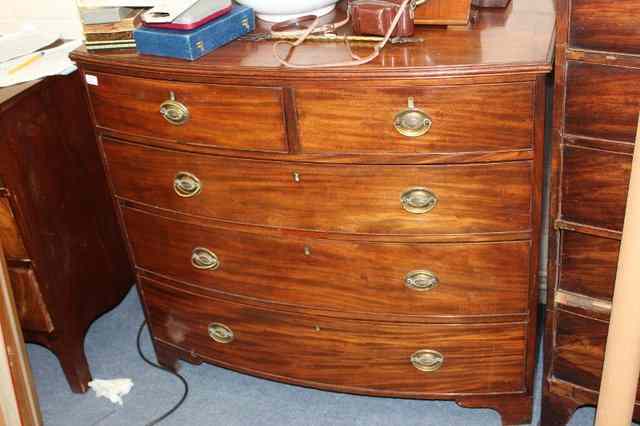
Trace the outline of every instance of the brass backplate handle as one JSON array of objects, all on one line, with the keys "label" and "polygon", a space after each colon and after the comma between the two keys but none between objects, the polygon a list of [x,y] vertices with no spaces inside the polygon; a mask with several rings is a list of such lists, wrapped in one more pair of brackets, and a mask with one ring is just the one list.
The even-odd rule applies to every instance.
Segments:
[{"label": "brass backplate handle", "polygon": [[200,181],[194,174],[187,172],[178,172],[174,179],[174,190],[180,197],[187,198],[193,197],[199,194],[202,189],[202,185]]},{"label": "brass backplate handle", "polygon": [[160,106],[160,112],[164,119],[168,122],[173,125],[179,126],[185,124],[190,118],[190,113],[188,108],[182,103],[176,100],[174,92],[170,92],[170,99],[163,102]]},{"label": "brass backplate handle", "polygon": [[424,349],[426,350],[420,350],[414,353],[410,358],[412,365],[417,369],[424,372],[434,372],[438,370],[443,366],[444,362],[444,356],[439,351]]},{"label": "brass backplate handle", "polygon": [[220,265],[220,261],[217,255],[213,252],[205,248],[201,247],[197,247],[193,249],[191,259],[192,266],[197,269],[204,270],[216,270]]},{"label": "brass backplate handle", "polygon": [[410,188],[401,195],[401,202],[403,209],[410,213],[419,214],[428,213],[436,207],[438,202],[438,198],[433,192],[426,188],[420,187],[413,188]]},{"label": "brass backplate handle", "polygon": [[405,285],[410,289],[418,291],[428,291],[432,290],[437,287],[439,283],[439,279],[436,274],[428,270],[417,270],[408,273],[405,277]]},{"label": "brass backplate handle", "polygon": [[224,344],[230,343],[234,340],[235,336],[233,331],[227,326],[221,323],[213,323],[209,324],[208,329],[208,333],[210,338],[216,342]]},{"label": "brass backplate handle", "polygon": [[425,112],[415,107],[415,102],[413,97],[408,97],[408,109],[397,114],[394,119],[394,126],[399,133],[405,136],[414,138],[422,136],[428,132],[429,132],[433,124],[432,118]]}]

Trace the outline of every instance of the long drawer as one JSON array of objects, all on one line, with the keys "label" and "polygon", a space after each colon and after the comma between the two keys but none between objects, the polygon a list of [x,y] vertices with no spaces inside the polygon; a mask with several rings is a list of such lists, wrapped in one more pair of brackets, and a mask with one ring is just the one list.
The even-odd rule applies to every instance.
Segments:
[{"label": "long drawer", "polygon": [[301,89],[296,91],[296,95],[302,151],[306,153],[447,153],[531,149],[533,142],[533,116],[534,98],[533,83],[520,83],[423,87],[349,88],[333,88]]},{"label": "long drawer", "polygon": [[29,257],[24,244],[21,234],[19,230],[8,198],[2,196],[0,191],[0,243],[2,246],[6,257],[10,259],[26,259]]},{"label": "long drawer", "polygon": [[288,152],[282,100],[282,89],[241,86],[226,86],[153,80],[99,73],[89,76],[87,81],[93,82],[88,87],[96,124],[105,128],[129,134],[157,138],[179,143],[240,150]]},{"label": "long drawer", "polygon": [[530,241],[522,241],[503,243],[451,243],[439,244],[417,243],[412,244],[356,242],[259,235],[211,225],[205,226],[146,213],[130,208],[123,208],[123,214],[137,267],[203,288],[277,303],[345,312],[415,316],[422,315],[481,315],[527,313],[528,307]]},{"label": "long drawer", "polygon": [[563,151],[562,202],[561,210],[563,219],[584,224],[621,231],[624,223],[626,202],[631,169],[631,155],[571,146],[566,146]]},{"label": "long drawer", "polygon": [[524,391],[524,375],[526,336],[526,324],[481,324],[468,325],[369,322],[297,315],[219,300],[198,297],[142,278],[141,285],[154,338],[184,349],[204,359],[225,366],[274,379],[339,390],[397,396],[423,396]]},{"label": "long drawer", "polygon": [[566,115],[565,125],[567,133],[576,135],[629,142],[635,141],[640,105],[640,69],[599,65],[579,62],[569,61],[567,72],[566,103],[565,111]]},{"label": "long drawer", "polygon": [[560,272],[558,285],[560,289],[598,299],[611,300],[615,282],[620,244],[619,240],[594,236],[568,231],[562,231],[561,238]]},{"label": "long drawer", "polygon": [[570,46],[583,49],[609,51],[634,54],[640,53],[640,16],[637,12],[640,8],[640,0],[571,0],[571,10]]},{"label": "long drawer", "polygon": [[[606,322],[574,314],[560,310],[556,310],[555,315],[556,326],[555,339],[555,352],[552,367],[552,375],[557,378],[595,391],[599,390],[604,360],[604,354],[609,324]],[[640,392],[636,400],[640,400]]]},{"label": "long drawer", "polygon": [[407,235],[505,232],[530,230],[532,197],[532,164],[528,161],[497,164],[442,166],[403,166],[327,165],[234,159],[198,154],[192,154],[105,140],[104,148],[111,177],[117,196],[149,205],[194,215],[258,225],[346,233]]}]

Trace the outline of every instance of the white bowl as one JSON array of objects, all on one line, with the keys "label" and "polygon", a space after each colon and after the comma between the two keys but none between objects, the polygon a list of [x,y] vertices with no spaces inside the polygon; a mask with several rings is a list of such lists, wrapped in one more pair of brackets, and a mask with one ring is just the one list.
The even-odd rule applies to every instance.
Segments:
[{"label": "white bowl", "polygon": [[258,18],[270,22],[280,22],[302,16],[311,14],[321,16],[329,13],[333,11],[338,0],[235,0],[239,3],[254,9]]}]

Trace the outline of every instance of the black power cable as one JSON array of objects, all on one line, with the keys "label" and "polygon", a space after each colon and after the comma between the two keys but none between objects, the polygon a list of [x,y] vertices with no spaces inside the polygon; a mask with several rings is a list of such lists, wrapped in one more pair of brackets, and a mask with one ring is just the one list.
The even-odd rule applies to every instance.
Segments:
[{"label": "black power cable", "polygon": [[187,397],[189,390],[188,382],[179,374],[151,361],[143,354],[141,346],[141,338],[142,332],[147,323],[146,320],[142,322],[137,335],[137,349],[140,356],[146,363],[158,369],[168,372],[178,378],[184,384],[184,393],[181,399],[171,409],[161,416],[146,424],[145,426],[153,426],[158,424],[167,418],[177,410],[183,404]]}]

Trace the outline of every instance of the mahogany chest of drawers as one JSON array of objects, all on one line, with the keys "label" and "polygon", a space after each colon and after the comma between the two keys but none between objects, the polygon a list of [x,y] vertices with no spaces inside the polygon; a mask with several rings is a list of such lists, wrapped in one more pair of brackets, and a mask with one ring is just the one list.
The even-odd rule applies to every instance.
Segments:
[{"label": "mahogany chest of drawers", "polygon": [[[550,286],[545,335],[545,376],[543,388],[542,425],[566,425],[578,407],[597,403],[621,238],[640,104],[640,18],[637,12],[640,5],[638,0],[614,2],[605,0],[559,0],[553,143],[553,172],[549,268]],[[635,409],[635,418],[640,420],[640,402]]]},{"label": "mahogany chest of drawers", "polygon": [[95,134],[91,124],[80,74],[76,72],[68,76],[57,76],[0,90],[0,241],[7,259],[9,276],[23,333],[27,341],[41,344],[52,350],[58,358],[73,392],[86,392],[91,377],[84,350],[84,337],[93,320],[120,302],[134,282],[131,266],[126,255],[104,173],[101,169],[100,155],[93,142]]},{"label": "mahogany chest of drawers", "polygon": [[[425,44],[388,47],[375,63],[352,69],[291,70],[280,67],[271,54],[271,44],[237,41],[193,63],[138,55],[131,52],[91,54],[79,49],[73,55],[84,73],[100,147],[132,259],[137,268],[138,285],[160,363],[172,368],[178,359],[215,364],[270,379],[319,388],[370,395],[453,400],[466,407],[490,407],[500,411],[504,425],[522,424],[530,421],[535,351],[538,259],[541,207],[546,75],[551,69],[550,53],[555,22],[552,1],[519,1],[507,10],[482,10],[477,21],[464,29],[419,29]],[[308,44],[294,54],[297,63],[340,58],[348,52],[342,44]]]}]

